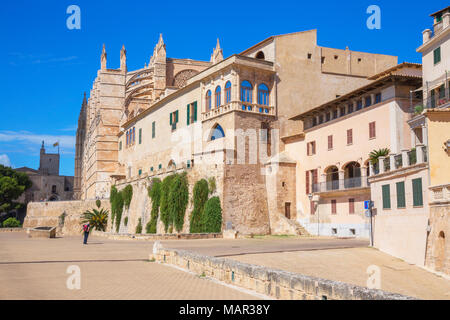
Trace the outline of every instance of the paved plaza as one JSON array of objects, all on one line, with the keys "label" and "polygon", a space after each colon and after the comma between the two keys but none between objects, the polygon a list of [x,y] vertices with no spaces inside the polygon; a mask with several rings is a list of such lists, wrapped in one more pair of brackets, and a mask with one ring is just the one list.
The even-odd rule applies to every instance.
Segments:
[{"label": "paved plaza", "polygon": [[[81,245],[81,237],[68,237],[52,239],[30,239],[24,232],[19,233],[0,233],[0,299],[197,299],[201,300],[216,299],[258,299],[263,297],[231,287],[164,265],[147,261],[153,245],[152,241],[122,241],[91,237],[88,246]],[[207,255],[225,257],[253,264],[257,264],[323,278],[365,286],[368,276],[367,267],[371,265],[379,266],[381,273],[381,288],[387,291],[399,293],[425,299],[450,299],[450,281],[374,249],[368,248],[366,241],[354,239],[311,238],[293,237],[286,238],[276,237],[261,237],[263,238],[229,240],[223,239],[162,241],[163,246],[193,251]],[[66,272],[70,265],[79,266],[81,273],[81,290],[69,290],[65,284],[69,276]]]}]

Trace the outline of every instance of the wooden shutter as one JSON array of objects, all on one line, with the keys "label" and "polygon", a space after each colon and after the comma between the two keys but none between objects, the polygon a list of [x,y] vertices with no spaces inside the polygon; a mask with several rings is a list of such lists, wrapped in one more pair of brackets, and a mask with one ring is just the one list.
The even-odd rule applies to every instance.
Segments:
[{"label": "wooden shutter", "polygon": [[353,142],[352,133],[352,129],[348,129],[350,130],[347,130],[347,144],[352,144]]},{"label": "wooden shutter", "polygon": [[187,125],[190,125],[190,106],[188,103],[187,108]]},{"label": "wooden shutter", "polygon": [[398,182],[396,183],[397,199],[397,208],[405,208],[405,186],[404,182]]},{"label": "wooden shutter", "polygon": [[354,200],[355,199],[351,198],[349,200],[349,214],[354,214],[355,212],[354,204]]},{"label": "wooden shutter", "polygon": [[422,185],[422,178],[412,179],[413,193],[413,206],[422,206],[423,204]]},{"label": "wooden shutter", "polygon": [[194,110],[193,113],[194,111],[193,117],[193,121],[196,122],[197,120],[197,101],[195,101],[193,105]]},{"label": "wooden shutter", "polygon": [[309,180],[310,180],[309,175],[309,171],[306,171],[306,184],[305,182],[306,188],[306,194],[309,194],[310,193],[310,189]]},{"label": "wooden shutter", "polygon": [[318,169],[316,169],[312,171],[313,179],[313,184],[317,184],[318,182]]},{"label": "wooden shutter", "polygon": [[390,193],[390,186],[388,185],[383,185],[382,188],[383,207],[383,209],[389,209],[391,208]]},{"label": "wooden shutter", "polygon": [[375,122],[371,122],[370,124],[369,122],[369,138],[375,138],[376,136]]},{"label": "wooden shutter", "polygon": [[176,110],[175,115],[175,123],[178,123],[179,117],[178,119],[178,114],[179,114],[178,110]]},{"label": "wooden shutter", "polygon": [[328,137],[328,149],[332,149],[333,147],[333,136],[331,135],[329,136]]},{"label": "wooden shutter", "polygon": [[172,125],[173,121],[172,117],[173,113],[170,113],[170,125]]},{"label": "wooden shutter", "polygon": [[336,206],[336,200],[331,200],[331,212],[332,214],[336,214],[337,213]]},{"label": "wooden shutter", "polygon": [[313,155],[316,154],[316,143],[314,140],[312,143],[312,153]]},{"label": "wooden shutter", "polygon": [[314,215],[315,214],[314,201],[311,200],[310,203],[310,211],[311,215]]},{"label": "wooden shutter", "polygon": [[139,132],[139,144],[143,143],[142,142],[142,130],[140,127]]},{"label": "wooden shutter", "polygon": [[155,122],[152,122],[152,138],[155,138]]}]

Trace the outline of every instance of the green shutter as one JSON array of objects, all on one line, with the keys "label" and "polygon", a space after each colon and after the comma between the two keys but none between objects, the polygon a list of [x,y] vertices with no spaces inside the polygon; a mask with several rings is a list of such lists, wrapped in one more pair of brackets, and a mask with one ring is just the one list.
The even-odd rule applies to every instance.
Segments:
[{"label": "green shutter", "polygon": [[396,183],[397,199],[397,208],[405,208],[405,186],[404,182],[398,182]]},{"label": "green shutter", "polygon": [[422,185],[422,178],[412,179],[413,195],[413,206],[422,206],[423,204]]},{"label": "green shutter", "polygon": [[139,132],[139,144],[143,143],[142,142],[142,130],[140,127]]},{"label": "green shutter", "polygon": [[152,125],[152,138],[155,138],[155,122],[153,122]]},{"label": "green shutter", "polygon": [[194,109],[194,113],[193,118],[194,122],[197,122],[197,101],[195,101],[193,105]]},{"label": "green shutter", "polygon": [[170,124],[171,126],[173,122],[172,117],[172,113],[170,113],[169,117],[170,115]]},{"label": "green shutter", "polygon": [[436,64],[440,62],[441,60],[441,51],[439,46],[438,48],[434,50],[433,55],[434,53],[434,64]]},{"label": "green shutter", "polygon": [[178,110],[176,110],[175,115],[175,123],[178,123],[179,118],[178,117]]},{"label": "green shutter", "polygon": [[187,125],[190,125],[190,106],[188,103],[187,108]]},{"label": "green shutter", "polygon": [[390,186],[388,185],[383,185],[382,188],[383,207],[383,209],[389,209],[391,208],[390,193]]}]

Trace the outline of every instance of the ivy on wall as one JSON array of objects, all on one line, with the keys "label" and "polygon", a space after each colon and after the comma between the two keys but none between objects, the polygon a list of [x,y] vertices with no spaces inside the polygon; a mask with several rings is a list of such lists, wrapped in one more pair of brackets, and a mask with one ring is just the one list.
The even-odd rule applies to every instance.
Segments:
[{"label": "ivy on wall", "polygon": [[208,199],[209,190],[208,183],[205,179],[200,179],[202,180],[197,181],[193,189],[193,201],[194,207],[190,219],[190,233],[202,233],[201,219],[205,203]]},{"label": "ivy on wall", "polygon": [[153,178],[151,184],[148,189],[148,196],[151,198],[152,202],[151,218],[149,222],[147,223],[146,228],[146,232],[148,233],[155,234],[157,231],[157,222],[159,214],[160,203],[161,197],[161,186],[162,184],[160,179],[158,178]]},{"label": "ivy on wall", "polygon": [[219,197],[216,196],[209,199],[205,204],[203,213],[201,218],[202,232],[209,233],[217,233],[221,232],[222,224],[222,211]]},{"label": "ivy on wall", "polygon": [[138,223],[136,227],[135,233],[137,234],[141,234],[142,232],[142,220],[140,217],[138,220]]},{"label": "ivy on wall", "polygon": [[130,205],[132,199],[133,193],[133,189],[131,185],[127,185],[121,192],[122,192],[124,203],[125,208],[128,209]]},{"label": "ivy on wall", "polygon": [[187,177],[187,173],[183,172],[182,174],[176,174],[174,178],[171,181],[169,191],[168,202],[169,224],[176,228],[176,232],[181,232],[184,224],[184,219],[187,206],[189,199],[189,191]]},{"label": "ivy on wall", "polygon": [[115,224],[117,234],[119,231],[122,215],[124,207],[129,208],[133,194],[133,190],[131,185],[127,185],[122,191],[117,191],[117,188],[114,186],[111,187],[110,194],[111,213],[112,221],[113,226],[115,221]]},{"label": "ivy on wall", "polygon": [[168,209],[169,205],[169,196],[171,183],[174,178],[175,178],[176,174],[175,174],[167,176],[163,180],[161,186],[160,208],[160,218],[163,223],[164,223],[165,231],[167,233],[171,224],[170,214]]}]

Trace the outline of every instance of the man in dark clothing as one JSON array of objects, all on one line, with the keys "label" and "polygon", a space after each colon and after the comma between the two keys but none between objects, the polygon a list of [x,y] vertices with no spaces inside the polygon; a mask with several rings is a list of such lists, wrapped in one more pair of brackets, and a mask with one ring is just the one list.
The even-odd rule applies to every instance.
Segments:
[{"label": "man in dark clothing", "polygon": [[87,224],[83,225],[84,239],[83,244],[87,244],[87,242],[90,230],[90,223],[88,222]]}]

